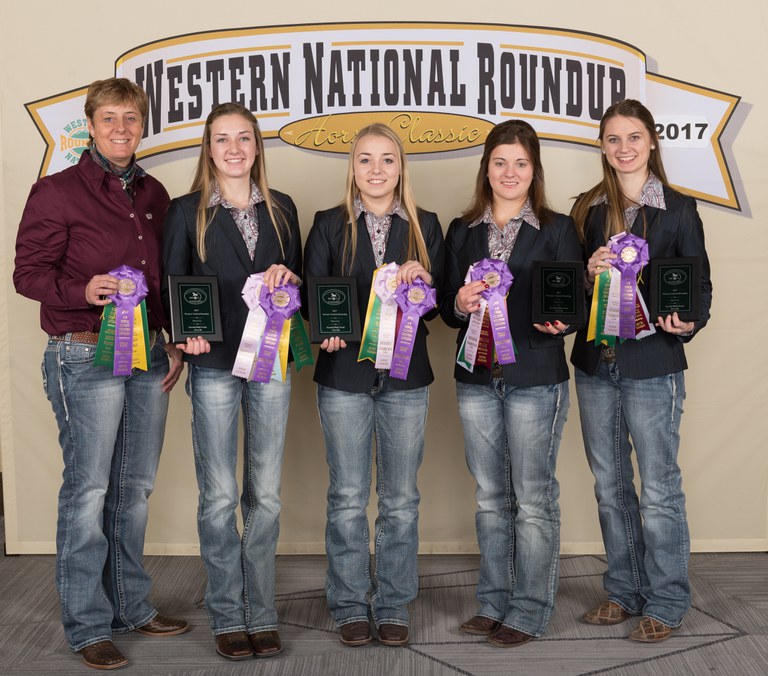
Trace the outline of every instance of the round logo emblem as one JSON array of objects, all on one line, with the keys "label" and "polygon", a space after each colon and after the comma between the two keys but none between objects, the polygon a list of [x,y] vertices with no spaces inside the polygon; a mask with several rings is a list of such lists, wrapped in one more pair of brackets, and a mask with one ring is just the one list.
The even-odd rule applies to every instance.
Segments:
[{"label": "round logo emblem", "polygon": [[570,282],[569,278],[565,275],[561,273],[557,272],[553,272],[548,275],[546,280],[548,285],[553,288],[563,288],[569,286]]},{"label": "round logo emblem", "polygon": [[207,300],[207,294],[203,289],[199,288],[190,288],[184,291],[183,297],[186,302],[192,305],[199,305],[203,303]]},{"label": "round logo emblem", "polygon": [[398,285],[395,274],[388,278],[386,285],[387,290],[394,293]]},{"label": "round logo emblem", "polygon": [[637,249],[633,246],[630,245],[623,248],[620,253],[620,257],[623,262],[627,263],[631,263],[635,261],[638,257],[639,253]]},{"label": "round logo emblem", "polygon": [[685,283],[687,280],[687,275],[685,271],[681,269],[671,269],[664,272],[663,278],[666,283],[672,286],[676,286]]},{"label": "round logo emblem", "polygon": [[334,306],[342,304],[346,299],[346,295],[342,290],[338,289],[328,289],[322,293],[321,297],[324,303],[328,305]]},{"label": "round logo emblem", "polygon": [[500,274],[494,271],[490,271],[484,275],[483,280],[488,284],[490,288],[496,288],[500,283]]},{"label": "round logo emblem", "polygon": [[118,294],[125,296],[131,295],[135,292],[136,288],[136,283],[132,280],[127,278],[119,279],[118,286]]}]

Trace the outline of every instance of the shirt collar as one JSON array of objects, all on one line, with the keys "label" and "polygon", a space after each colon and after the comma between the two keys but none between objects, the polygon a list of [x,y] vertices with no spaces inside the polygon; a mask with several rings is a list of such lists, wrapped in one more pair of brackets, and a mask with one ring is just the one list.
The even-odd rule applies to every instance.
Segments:
[{"label": "shirt collar", "polygon": [[[664,193],[664,186],[660,179],[650,172],[648,177],[642,188],[640,196],[637,202],[637,206],[645,206],[665,210],[666,208]],[[608,201],[607,194],[602,194],[593,200],[590,206],[594,206],[600,204],[607,204]]]},{"label": "shirt collar", "polygon": [[[209,201],[209,207],[213,207],[219,205],[227,209],[238,209],[222,196],[218,184],[214,184],[214,188]],[[251,181],[251,192],[248,206],[245,210],[249,210],[259,203],[265,201],[265,200],[259,189],[253,181]]]},{"label": "shirt collar", "polygon": [[[393,200],[393,201],[388,211],[383,216],[389,216],[396,215],[408,222],[408,215],[397,198]],[[363,213],[373,213],[368,211],[359,195],[356,196],[353,204],[355,217],[357,219]]]},{"label": "shirt collar", "polygon": [[[523,221],[540,231],[540,222],[533,211],[530,199],[527,199],[523,206],[519,215],[511,219],[505,224],[505,228],[511,223],[519,221]],[[494,224],[493,216],[492,205],[488,204],[485,208],[481,216],[471,222],[468,227],[472,228],[482,223]]]}]

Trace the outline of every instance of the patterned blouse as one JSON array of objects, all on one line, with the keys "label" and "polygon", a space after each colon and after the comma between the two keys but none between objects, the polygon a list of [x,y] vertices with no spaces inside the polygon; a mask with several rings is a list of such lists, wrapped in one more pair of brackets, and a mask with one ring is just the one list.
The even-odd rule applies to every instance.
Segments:
[{"label": "patterned blouse", "polygon": [[219,206],[228,209],[242,236],[247,247],[250,259],[253,260],[259,233],[259,224],[256,206],[265,199],[253,181],[251,181],[251,192],[248,206],[242,210],[233,205],[222,196],[218,185],[216,185],[209,201],[209,207]]}]

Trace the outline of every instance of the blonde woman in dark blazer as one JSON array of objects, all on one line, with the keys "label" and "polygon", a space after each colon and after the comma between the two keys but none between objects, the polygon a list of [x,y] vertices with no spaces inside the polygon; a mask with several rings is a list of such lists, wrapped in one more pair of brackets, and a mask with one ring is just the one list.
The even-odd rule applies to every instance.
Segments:
[{"label": "blonde woman in dark blazer", "polygon": [[[377,626],[379,642],[388,645],[405,645],[409,639],[409,614],[406,606],[417,594],[418,509],[419,497],[415,478],[422,459],[429,384],[433,379],[426,348],[427,329],[424,321],[437,315],[436,308],[419,320],[407,379],[393,378],[388,370],[377,370],[371,361],[357,361],[359,346],[334,337],[322,342],[314,378],[318,385],[318,403],[330,473],[327,510],[326,551],[328,558],[327,595],[330,611],[340,629],[341,643],[352,647],[372,641],[369,616]],[[397,282],[413,283],[417,278],[436,288],[443,266],[443,235],[436,215],[417,208],[410,188],[406,159],[399,138],[387,127],[376,123],[360,131],[351,149],[345,201],[337,207],[317,213],[305,247],[305,276],[350,276],[356,278],[360,317],[364,318],[375,269],[385,263],[398,262]],[[371,572],[366,508],[369,500],[374,434],[378,504],[375,544],[375,571]]]}]

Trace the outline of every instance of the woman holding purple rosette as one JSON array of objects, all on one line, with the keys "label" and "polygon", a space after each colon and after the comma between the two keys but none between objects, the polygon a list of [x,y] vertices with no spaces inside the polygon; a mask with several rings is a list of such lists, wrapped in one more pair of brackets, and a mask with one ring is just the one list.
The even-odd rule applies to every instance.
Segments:
[{"label": "woman holding purple rosette", "polygon": [[479,606],[476,614],[459,627],[466,633],[488,636],[488,641],[499,647],[516,647],[544,634],[553,610],[558,576],[560,515],[558,482],[555,476],[556,458],[569,404],[567,367],[563,335],[571,329],[559,321],[543,324],[532,324],[533,261],[577,261],[582,255],[572,219],[547,208],[538,137],[532,127],[522,120],[509,120],[498,125],[487,135],[472,202],[464,214],[451,223],[446,239],[446,274],[440,309],[444,322],[459,330],[457,360],[454,372],[468,466],[477,483],[476,529],[481,556],[477,595]]},{"label": "woman holding purple rosette", "polygon": [[[405,645],[410,638],[407,604],[417,596],[418,506],[417,472],[422,460],[429,383],[434,379],[427,354],[425,321],[437,315],[435,291],[443,270],[443,235],[436,214],[417,209],[411,190],[406,159],[400,139],[386,125],[374,124],[359,131],[350,152],[345,201],[339,206],[317,213],[305,247],[305,277],[353,277],[356,281],[360,316],[365,318],[367,306],[377,311],[375,322],[368,312],[362,343],[348,344],[337,336],[322,341],[314,378],[318,385],[318,404],[330,475],[327,508],[326,549],[328,564],[326,592],[330,611],[340,631],[340,642],[351,647],[371,642],[370,618],[376,626],[380,643],[393,646]],[[378,507],[375,543],[375,571],[371,572],[367,515],[373,458],[376,462]]]},{"label": "woman holding purple rosette", "polygon": [[[281,469],[291,386],[290,369],[282,370],[276,348],[283,325],[299,307],[297,271],[301,269],[301,243],[296,209],[290,197],[269,188],[266,178],[263,141],[254,115],[236,102],[216,105],[206,120],[192,193],[172,201],[164,226],[164,260],[167,275],[212,275],[218,277],[223,341],[211,344],[203,338],[192,338],[180,345],[189,366],[187,390],[192,402],[192,434],[199,491],[198,526],[202,555],[208,574],[206,604],[218,654],[230,660],[273,656],[282,651],[274,602],[275,558],[279,527]],[[236,474],[238,450],[238,419],[243,410],[245,439],[243,490],[240,496]],[[238,501],[242,508],[243,532],[238,531],[236,513]],[[260,349],[253,349],[261,334]]]},{"label": "woman holding purple rosette", "polygon": [[[44,386],[57,420],[64,467],[58,505],[56,580],[67,642],[89,667],[108,671],[129,663],[112,641],[113,635],[133,631],[152,636],[173,636],[189,630],[187,622],[159,614],[149,599],[151,580],[142,563],[149,497],[153,490],[164,436],[169,393],[183,369],[180,351],[164,342],[162,330],[167,324],[161,296],[162,263],[161,224],[169,203],[166,189],[136,163],[135,153],[142,137],[149,104],[142,88],[124,78],[111,78],[91,83],[84,103],[90,140],[77,165],[37,181],[30,192],[17,235],[14,281],[18,292],[41,303],[40,324],[49,337],[42,364]],[[105,345],[102,314],[118,316],[117,329],[111,329],[110,350]]]},{"label": "woman holding purple rosette", "polygon": [[[584,615],[585,622],[601,625],[619,624],[634,614],[643,618],[628,637],[641,642],[664,641],[681,622],[691,603],[687,569],[690,545],[681,475],[677,460],[685,388],[683,371],[687,366],[683,347],[709,320],[712,291],[703,228],[694,199],[677,192],[668,183],[660,155],[659,140],[652,114],[637,100],[625,100],[608,107],[601,121],[599,133],[603,172],[602,181],[577,199],[572,213],[584,248],[588,283],[594,286],[589,324],[576,337],[572,355],[586,454],[595,479],[595,492],[608,565],[603,581],[608,598]],[[699,321],[682,321],[677,313],[650,318],[648,308],[650,268],[639,274],[650,259],[696,257],[701,261]],[[633,444],[641,483],[640,498],[636,493],[631,455]]]}]

